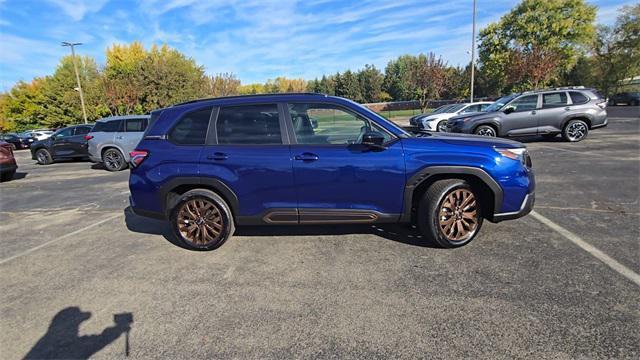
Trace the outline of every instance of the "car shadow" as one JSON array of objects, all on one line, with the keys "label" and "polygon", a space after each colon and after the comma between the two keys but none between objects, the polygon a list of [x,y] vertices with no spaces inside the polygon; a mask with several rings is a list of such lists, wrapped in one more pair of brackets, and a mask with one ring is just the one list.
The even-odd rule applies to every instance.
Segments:
[{"label": "car shadow", "polygon": [[561,135],[557,135],[557,136],[552,138],[548,138],[541,136],[531,136],[512,138],[511,139],[515,140],[522,143],[532,143],[536,142],[549,143],[564,143],[565,141],[562,137]]},{"label": "car shadow", "polygon": [[133,320],[133,313],[114,314],[113,320],[114,324],[104,329],[100,334],[80,335],[79,331],[80,325],[91,317],[91,312],[82,312],[78,306],[71,306],[63,309],[54,315],[46,332],[23,358],[26,359],[88,359],[124,334],[125,338],[124,356],[129,356],[129,334]]},{"label": "car shadow", "polygon": [[[256,237],[267,236],[301,236],[324,235],[351,235],[355,234],[374,235],[389,240],[409,245],[428,248],[440,248],[435,242],[423,236],[416,228],[406,224],[333,224],[329,225],[286,225],[252,226],[237,226],[234,236],[252,236]],[[175,236],[168,222],[140,216],[134,213],[129,206],[124,210],[126,227],[131,231],[145,234],[160,235],[173,244],[180,247],[185,248]]]}]

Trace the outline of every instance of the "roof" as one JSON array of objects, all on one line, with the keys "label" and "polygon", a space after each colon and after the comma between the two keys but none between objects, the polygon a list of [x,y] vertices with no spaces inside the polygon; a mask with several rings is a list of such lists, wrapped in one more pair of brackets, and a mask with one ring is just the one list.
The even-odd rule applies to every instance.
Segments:
[{"label": "roof", "polygon": [[103,122],[115,120],[134,119],[144,118],[148,118],[151,116],[149,115],[124,115],[120,116],[116,116],[106,117],[98,120],[95,122]]},{"label": "roof", "polygon": [[260,98],[271,97],[281,98],[296,97],[306,96],[315,97],[328,97],[328,95],[320,93],[304,92],[299,93],[270,93],[260,94],[238,95],[228,96],[209,98],[198,99],[184,102],[173,105],[174,106],[178,106],[187,104],[191,104],[201,102],[219,100],[244,99]]},{"label": "roof", "polygon": [[526,91],[521,94],[528,94],[546,92],[552,91],[571,90],[592,90],[592,88],[587,88],[583,86],[567,86],[565,87],[560,87],[543,89],[539,89],[527,91]]}]

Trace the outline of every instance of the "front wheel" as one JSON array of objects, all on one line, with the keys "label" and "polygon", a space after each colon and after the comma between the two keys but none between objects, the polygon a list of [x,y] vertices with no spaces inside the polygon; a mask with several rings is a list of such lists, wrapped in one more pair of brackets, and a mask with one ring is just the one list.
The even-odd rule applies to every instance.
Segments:
[{"label": "front wheel", "polygon": [[441,121],[437,124],[437,128],[436,128],[438,132],[446,132],[446,128],[447,122],[445,119],[445,121]]},{"label": "front wheel", "polygon": [[588,131],[588,125],[584,121],[575,119],[577,120],[572,120],[567,123],[564,128],[562,132],[562,136],[565,141],[572,142],[578,142],[582,140],[587,137]]},{"label": "front wheel", "polygon": [[52,157],[49,151],[45,149],[38,149],[36,153],[36,159],[39,164],[43,165],[47,165],[52,163],[53,162]]},{"label": "front wheel", "polygon": [[120,151],[116,149],[109,149],[104,152],[103,156],[103,160],[104,166],[107,170],[112,172],[119,171],[123,170],[127,165],[124,157]]},{"label": "front wheel", "polygon": [[480,229],[483,221],[478,195],[466,181],[458,179],[448,179],[434,182],[423,195],[418,206],[417,219],[417,225],[423,235],[434,240],[441,246],[447,248],[452,248],[465,245],[472,241]]},{"label": "front wheel", "polygon": [[475,129],[474,134],[483,136],[492,137],[496,137],[497,135],[496,131],[492,126],[486,125],[481,125]]}]

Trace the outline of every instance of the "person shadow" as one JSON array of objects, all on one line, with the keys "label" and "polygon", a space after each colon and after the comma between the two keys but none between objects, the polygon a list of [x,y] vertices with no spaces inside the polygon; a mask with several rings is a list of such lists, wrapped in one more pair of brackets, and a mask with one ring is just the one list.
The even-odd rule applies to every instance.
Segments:
[{"label": "person shadow", "polygon": [[126,337],[125,353],[128,357],[129,349],[129,333],[133,319],[133,313],[114,314],[114,325],[106,328],[99,334],[91,335],[79,335],[79,326],[91,317],[91,312],[82,312],[78,306],[72,306],[59,311],[53,318],[46,333],[42,336],[26,355],[23,359],[87,359],[117,339],[124,333]]}]

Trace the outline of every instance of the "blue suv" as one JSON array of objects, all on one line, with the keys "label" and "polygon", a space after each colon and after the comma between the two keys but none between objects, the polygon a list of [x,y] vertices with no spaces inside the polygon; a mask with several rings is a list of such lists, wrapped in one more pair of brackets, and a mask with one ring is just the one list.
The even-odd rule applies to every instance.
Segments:
[{"label": "blue suv", "polygon": [[209,250],[218,247],[232,235],[237,225],[286,224],[405,223],[414,223],[426,237],[445,247],[464,246],[476,236],[484,219],[494,222],[521,217],[530,212],[534,202],[534,177],[529,156],[524,145],[510,140],[443,133],[411,134],[363,106],[346,99],[318,94],[274,94],[230,97],[192,101],[152,112],[145,135],[135,150],[131,152],[130,205],[136,214],[170,221],[176,237],[188,248]]}]

